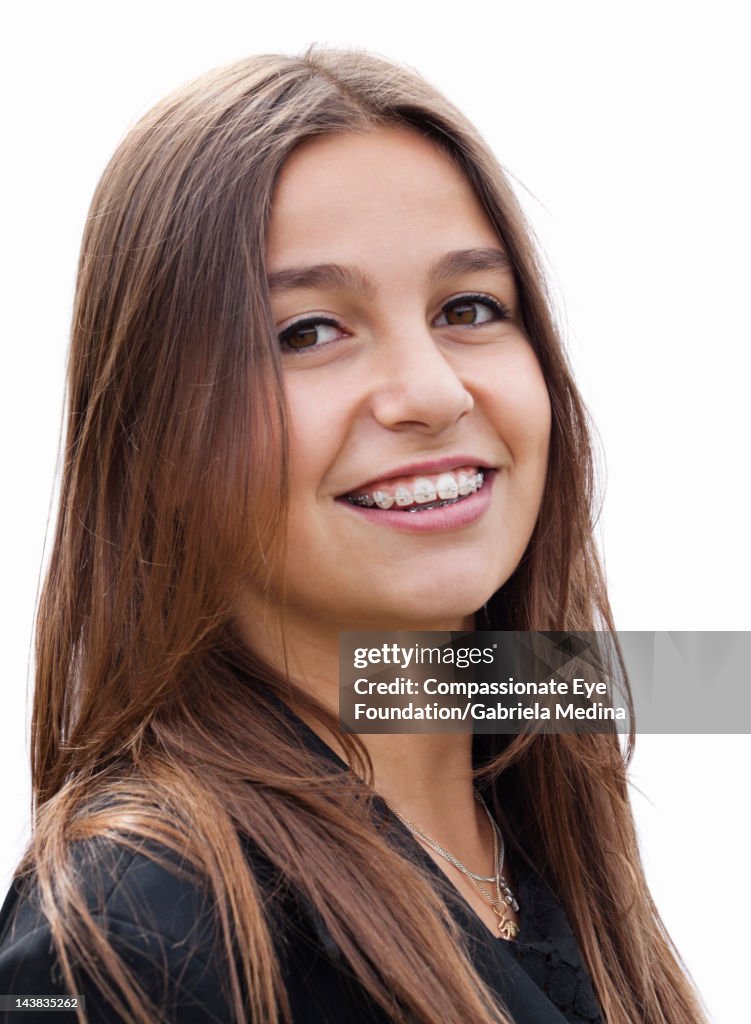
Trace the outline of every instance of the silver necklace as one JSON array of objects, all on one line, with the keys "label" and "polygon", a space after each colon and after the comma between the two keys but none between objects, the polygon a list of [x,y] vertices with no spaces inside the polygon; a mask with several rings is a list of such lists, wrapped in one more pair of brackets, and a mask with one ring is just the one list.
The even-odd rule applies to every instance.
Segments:
[{"label": "silver necklace", "polygon": [[[493,857],[497,872],[492,876],[483,876],[472,872],[456,857],[435,840],[428,836],[413,823],[392,807],[392,813],[415,835],[438,854],[454,866],[473,882],[489,902],[498,919],[497,925],[500,935],[506,939],[515,939],[519,931],[518,925],[507,915],[509,906],[514,912],[519,912],[519,904],[502,872],[505,855],[505,846],[500,829],[480,794],[476,790],[474,796],[482,806],[488,818],[493,834],[494,852]],[[483,882],[494,883],[496,892],[494,896],[484,887]]]}]

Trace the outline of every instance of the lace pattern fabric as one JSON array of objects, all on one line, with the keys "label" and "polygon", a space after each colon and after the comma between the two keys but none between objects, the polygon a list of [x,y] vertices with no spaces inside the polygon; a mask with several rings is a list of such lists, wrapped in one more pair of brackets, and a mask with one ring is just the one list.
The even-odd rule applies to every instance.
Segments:
[{"label": "lace pattern fabric", "polygon": [[522,910],[519,935],[516,941],[508,943],[508,947],[519,964],[571,1024],[603,1024],[601,1011],[575,938],[563,909],[541,877],[520,863],[518,873],[519,900]]}]

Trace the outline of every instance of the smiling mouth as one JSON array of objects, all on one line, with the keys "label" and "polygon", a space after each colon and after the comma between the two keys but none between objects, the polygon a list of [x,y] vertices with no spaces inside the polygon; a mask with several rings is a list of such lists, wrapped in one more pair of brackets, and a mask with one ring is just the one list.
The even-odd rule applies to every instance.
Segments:
[{"label": "smiling mouth", "polygon": [[451,472],[444,472],[435,477],[423,476],[391,486],[384,485],[367,492],[344,495],[343,499],[353,505],[359,507],[415,513],[433,510],[460,503],[481,489],[485,481],[485,472],[475,467],[467,467]]}]

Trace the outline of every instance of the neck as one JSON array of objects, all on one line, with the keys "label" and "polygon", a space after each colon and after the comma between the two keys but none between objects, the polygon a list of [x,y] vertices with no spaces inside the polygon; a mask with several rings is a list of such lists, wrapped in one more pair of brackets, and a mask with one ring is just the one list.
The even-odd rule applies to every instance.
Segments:
[{"label": "neck", "polygon": [[[373,767],[373,787],[392,807],[437,841],[444,843],[459,857],[477,863],[487,847],[487,822],[473,795],[471,733],[421,733],[417,734],[360,734],[359,738],[369,754]],[[237,618],[241,635],[271,666],[289,676],[297,688],[313,696],[335,716],[339,714],[339,630],[325,629],[307,620],[298,622],[292,612],[285,617],[283,630],[280,622],[264,622],[262,642],[252,624],[260,620],[250,610]],[[346,761],[346,754],[337,734],[326,728],[303,708],[295,707],[297,712],[316,733]],[[473,622],[471,616],[460,621],[415,624],[414,629],[448,631],[472,630]],[[383,630],[399,628],[384,623]],[[376,628],[371,624],[363,628]]]}]

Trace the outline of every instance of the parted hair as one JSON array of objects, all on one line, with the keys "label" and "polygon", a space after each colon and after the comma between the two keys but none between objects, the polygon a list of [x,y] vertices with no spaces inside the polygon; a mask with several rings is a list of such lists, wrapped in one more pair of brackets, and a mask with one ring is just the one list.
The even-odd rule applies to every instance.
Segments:
[{"label": "parted hair", "polygon": [[[72,858],[73,844],[99,836],[131,848],[152,840],[176,852],[213,894],[219,940],[226,952],[228,994],[237,1023],[274,1024],[289,1017],[272,927],[242,841],[249,840],[318,914],[353,974],[393,1020],[426,1024],[508,1024],[510,1018],[476,973],[456,926],[428,878],[389,843],[373,822],[371,787],[324,767],[285,725],[269,696],[288,697],[295,683],[262,662],[232,624],[247,581],[261,588],[283,567],[288,464],[283,378],[264,265],[265,234],[277,176],[295,146],[314,137],[401,125],[429,138],[455,161],[478,196],[512,261],[525,329],[544,374],[553,411],[547,481],[537,523],[520,566],[486,605],[485,625],[492,629],[583,630],[614,627],[593,536],[597,500],[590,428],[567,361],[531,235],[505,174],[473,125],[416,72],[365,52],[312,47],[301,56],[258,55],[210,72],[164,99],[127,133],[97,185],[82,242],[72,325],[59,513],[37,617],[32,749],[34,808],[32,839],[21,868],[34,876],[67,981],[74,993],[76,963],[85,962],[125,1021],[147,1024],[166,1019],[119,957],[84,898]],[[510,835],[518,832],[565,906],[608,1024],[695,1024],[703,1015],[645,886],[628,795],[626,771],[630,750],[613,735],[527,735],[505,744],[485,736],[477,773]],[[367,753],[355,737],[342,737],[352,764],[372,781]],[[338,725],[310,696],[296,692],[297,703],[330,729]]]}]

